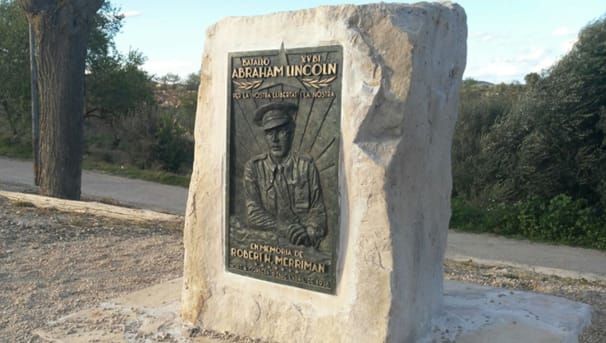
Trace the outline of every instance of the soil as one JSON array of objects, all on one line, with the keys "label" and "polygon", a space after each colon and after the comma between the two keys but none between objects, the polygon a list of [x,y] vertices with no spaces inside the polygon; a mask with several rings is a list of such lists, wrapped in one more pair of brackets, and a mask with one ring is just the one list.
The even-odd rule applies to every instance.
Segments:
[{"label": "soil", "polygon": [[[15,203],[0,197],[0,342],[40,342],[39,338],[32,335],[32,331],[48,322],[107,300],[159,283],[177,278],[182,275],[183,253],[181,220],[160,223],[125,221],[37,208],[27,203]],[[445,265],[445,279],[466,281],[489,286],[551,294],[590,304],[593,308],[592,324],[582,335],[579,342],[590,343],[606,342],[606,282],[591,281],[550,276],[513,268],[498,267],[447,261]],[[227,341],[250,342],[244,338],[215,337]],[[203,336],[212,336],[207,331]]]},{"label": "soil", "polygon": [[31,331],[47,322],[94,305],[99,302],[181,276],[183,263],[182,222],[163,223],[159,224],[122,221],[31,207],[29,203],[11,203],[0,196],[0,342],[26,342],[35,341]]}]

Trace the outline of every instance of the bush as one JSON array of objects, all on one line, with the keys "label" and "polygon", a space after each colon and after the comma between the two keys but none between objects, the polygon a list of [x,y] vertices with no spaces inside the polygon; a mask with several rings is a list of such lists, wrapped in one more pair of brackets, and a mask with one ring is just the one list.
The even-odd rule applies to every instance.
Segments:
[{"label": "bush", "polygon": [[452,198],[452,214],[450,224],[451,227],[461,230],[471,232],[490,232],[489,226],[487,225],[486,214],[483,210],[472,205],[459,197]]},{"label": "bush", "polygon": [[32,143],[28,136],[4,136],[0,131],[0,156],[5,156],[15,158],[28,159],[32,157]]},{"label": "bush", "polygon": [[90,118],[86,126],[86,149],[87,159],[93,163],[100,162],[133,167],[144,170],[155,170],[186,175],[191,171],[193,160],[193,137],[181,123],[179,113],[171,108],[164,108],[154,105],[146,105],[137,108],[125,116],[116,118],[111,124],[95,118]]},{"label": "bush", "polygon": [[461,199],[454,198],[452,202],[452,213],[451,227],[465,231],[476,232],[488,232],[510,236],[521,236],[533,240],[566,244],[606,250],[606,216],[599,213],[583,199],[576,199],[564,194],[560,194],[547,201],[536,197],[510,204],[501,203],[487,208],[481,208]]},{"label": "bush", "polygon": [[165,113],[159,117],[158,127],[155,136],[155,141],[152,147],[152,152],[153,159],[161,163],[162,169],[173,173],[181,171],[183,165],[191,166],[193,162],[193,142],[186,139],[186,130],[180,125],[175,117],[169,113]]}]

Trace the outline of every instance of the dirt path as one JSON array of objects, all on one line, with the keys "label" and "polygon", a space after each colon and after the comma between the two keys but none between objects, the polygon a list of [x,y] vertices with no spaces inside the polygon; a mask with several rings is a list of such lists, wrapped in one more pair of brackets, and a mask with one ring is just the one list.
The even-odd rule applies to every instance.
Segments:
[{"label": "dirt path", "polygon": [[101,301],[131,292],[164,281],[182,276],[182,253],[181,222],[156,224],[128,222],[27,207],[27,203],[12,204],[0,196],[0,342],[29,342],[32,337],[30,331],[49,321],[93,305]]},{"label": "dirt path", "polygon": [[[96,304],[182,275],[183,250],[181,232],[182,222],[178,221],[160,224],[123,221],[70,213],[34,208],[26,203],[13,203],[0,196],[0,342],[40,342],[38,338],[32,336],[32,330],[68,314],[90,307]],[[606,343],[606,282],[551,276],[509,267],[482,266],[473,263],[447,262],[445,266],[445,278],[471,282],[489,286],[551,294],[593,305],[592,326],[581,336],[580,343]],[[219,334],[220,339],[227,342],[251,342],[227,336],[223,337]]]}]

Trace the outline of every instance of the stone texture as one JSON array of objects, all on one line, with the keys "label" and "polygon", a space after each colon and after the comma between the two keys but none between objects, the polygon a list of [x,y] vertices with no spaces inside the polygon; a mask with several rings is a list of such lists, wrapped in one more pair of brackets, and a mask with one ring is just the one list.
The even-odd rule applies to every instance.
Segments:
[{"label": "stone texture", "polygon": [[[183,336],[182,323],[179,317],[180,303],[180,290],[182,286],[182,279],[176,279],[141,290],[116,299],[112,299],[87,309],[82,310],[60,318],[34,331],[33,334],[44,342],[63,343],[85,343],[89,342],[106,343],[150,342],[173,341],[186,342],[190,341]],[[203,341],[199,343],[207,343]]]},{"label": "stone texture", "polygon": [[[184,283],[182,303],[183,319],[220,332],[225,331],[280,342],[416,342],[429,331],[432,317],[442,308],[442,268],[450,210],[451,175],[450,168],[450,148],[456,115],[459,88],[466,57],[466,28],[464,11],[458,5],[425,3],[413,5],[391,4],[327,7],[255,17],[226,18],[208,29],[203,57],[196,124],[195,160],[186,214]],[[240,276],[225,272],[225,196],[227,112],[227,52],[276,49],[283,43],[286,49],[340,44],[343,48],[344,68],[343,73],[340,165],[341,215],[336,295],[327,295]]]},{"label": "stone texture", "polygon": [[0,190],[0,196],[16,202],[21,202],[30,203],[39,208],[53,208],[61,211],[78,213],[83,214],[92,214],[99,216],[123,220],[140,221],[163,221],[168,222],[182,220],[179,216],[142,209],[135,209],[111,205],[90,201],[78,201],[55,198],[31,194],[6,191]]},{"label": "stone texture", "polygon": [[[462,282],[447,281],[445,285],[445,299],[444,310],[440,316],[433,319],[431,333],[415,342],[500,343],[512,343],[525,342],[550,343],[555,342],[576,343],[578,335],[590,321],[591,309],[588,305],[548,295],[484,287]],[[179,296],[182,280],[178,279],[141,290],[120,298],[107,301],[96,306],[64,317],[35,330],[34,334],[46,342],[64,343],[85,342],[113,343],[120,342],[180,342],[203,343],[238,342],[252,342],[251,338],[244,335],[212,331],[198,331],[179,320]]]},{"label": "stone texture", "polygon": [[467,283],[450,281],[446,283],[444,296],[445,300],[444,309],[440,317],[434,318],[431,341],[435,342],[454,341],[461,343],[480,343],[484,342],[505,343],[530,342],[551,342],[576,343],[581,332],[591,321],[591,307],[588,305],[553,296],[480,286]]}]

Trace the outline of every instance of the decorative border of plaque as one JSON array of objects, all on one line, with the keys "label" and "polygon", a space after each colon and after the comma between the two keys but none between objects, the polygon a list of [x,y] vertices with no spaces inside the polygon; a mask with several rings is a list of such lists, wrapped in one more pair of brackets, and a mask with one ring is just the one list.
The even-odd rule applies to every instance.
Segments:
[{"label": "decorative border of plaque", "polygon": [[326,293],[334,294],[336,287],[336,262],[339,221],[339,190],[338,185],[340,138],[341,89],[343,55],[341,46],[325,46],[285,50],[283,45],[279,50],[235,52],[228,55],[228,114],[227,209],[229,218],[226,222],[226,267],[228,271],[260,279]]}]

